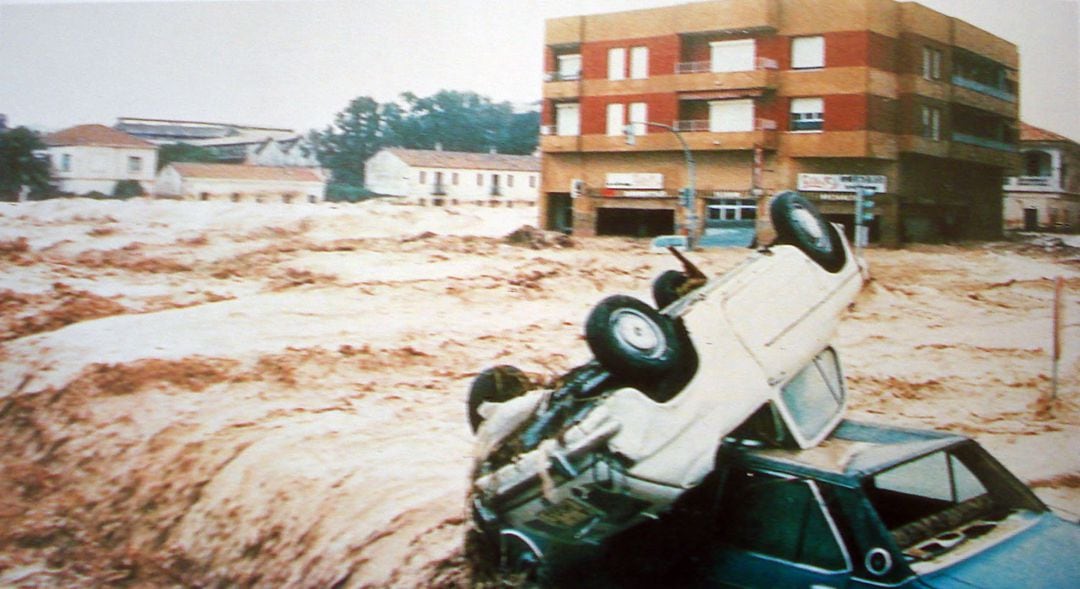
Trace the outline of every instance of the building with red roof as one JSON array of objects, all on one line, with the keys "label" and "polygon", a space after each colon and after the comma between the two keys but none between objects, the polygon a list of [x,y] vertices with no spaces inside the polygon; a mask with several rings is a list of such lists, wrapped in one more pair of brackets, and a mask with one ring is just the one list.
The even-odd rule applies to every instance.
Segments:
[{"label": "building with red roof", "polygon": [[495,206],[511,206],[515,204],[535,205],[539,189],[540,159],[534,156],[430,150],[387,148],[374,155],[365,164],[366,187],[376,193],[406,197],[414,203],[435,205],[468,203]]},{"label": "building with red roof", "polygon": [[1021,122],[1020,129],[1020,146],[1022,162],[1021,175],[1006,177],[1004,184],[1004,222],[1006,229],[1034,231],[1044,230],[1077,232],[1080,228],[1080,144],[1065,136]]},{"label": "building with red roof", "polygon": [[137,182],[145,194],[152,190],[157,164],[157,146],[131,135],[103,125],[90,124],[71,127],[48,135],[44,137],[54,176],[59,182],[58,187],[61,191],[80,195],[95,192],[107,195],[113,195],[118,183],[125,181]]}]

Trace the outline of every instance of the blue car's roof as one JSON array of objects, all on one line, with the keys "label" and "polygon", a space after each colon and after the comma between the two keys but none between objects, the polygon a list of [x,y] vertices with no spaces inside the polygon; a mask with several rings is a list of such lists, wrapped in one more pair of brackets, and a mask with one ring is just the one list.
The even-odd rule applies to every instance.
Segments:
[{"label": "blue car's roof", "polygon": [[746,453],[745,459],[760,467],[765,466],[779,471],[828,479],[837,483],[853,485],[861,478],[922,455],[966,441],[967,437],[930,430],[919,430],[844,420],[825,441],[813,448],[803,450],[793,449],[755,449]]}]

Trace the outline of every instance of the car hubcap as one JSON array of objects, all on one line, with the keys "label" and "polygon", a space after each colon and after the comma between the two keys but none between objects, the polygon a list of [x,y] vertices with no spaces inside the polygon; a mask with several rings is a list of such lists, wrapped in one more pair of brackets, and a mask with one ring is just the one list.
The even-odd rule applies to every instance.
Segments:
[{"label": "car hubcap", "polygon": [[612,322],[616,338],[627,347],[647,357],[654,357],[659,356],[663,349],[664,338],[658,326],[646,316],[635,310],[629,309],[624,309],[616,312],[612,318]]},{"label": "car hubcap", "polygon": [[818,221],[810,211],[802,207],[795,207],[793,210],[793,218],[796,224],[809,236],[812,241],[814,246],[818,248],[824,248],[828,246],[828,238],[823,226]]}]

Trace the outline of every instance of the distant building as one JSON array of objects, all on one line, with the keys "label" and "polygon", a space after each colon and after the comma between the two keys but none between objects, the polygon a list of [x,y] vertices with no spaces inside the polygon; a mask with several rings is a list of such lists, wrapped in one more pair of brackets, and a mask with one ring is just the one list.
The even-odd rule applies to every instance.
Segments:
[{"label": "distant building", "polygon": [[7,118],[5,114],[0,114],[0,131],[4,131],[7,130]]},{"label": "distant building", "polygon": [[[652,235],[675,232],[691,219],[677,195],[690,182],[683,140],[696,165],[696,197],[691,204],[699,233],[751,220],[765,230],[765,199],[779,190],[800,189],[831,220],[853,226],[858,187],[869,186],[880,192],[869,237],[886,245],[953,238],[993,238],[1002,235],[1002,179],[1019,165],[1017,129],[1019,57],[1016,45],[972,25],[915,3],[890,0],[714,0],[638,10],[557,18],[546,20],[541,146],[543,167],[539,220],[544,227],[581,234]],[[637,140],[630,146],[623,133],[629,123]]]},{"label": "distant building", "polygon": [[292,129],[250,126],[233,124],[126,117],[118,118],[115,128],[159,145],[183,143],[203,147],[213,152],[220,163],[228,163],[269,166],[319,167],[315,154],[304,151],[303,137]]},{"label": "distant building", "polygon": [[279,202],[283,203],[322,202],[325,197],[326,178],[318,168],[256,166],[252,165],[207,163],[185,163],[177,162],[166,165],[158,174],[154,187],[154,195],[189,200],[226,200],[234,202]]},{"label": "distant building", "polygon": [[1080,144],[1066,137],[1022,122],[1020,131],[1022,167],[1021,175],[1006,177],[1004,185],[1005,196],[1004,215],[1006,229],[1075,231],[1080,231]]},{"label": "distant building", "polygon": [[45,136],[44,140],[54,176],[58,181],[58,187],[61,191],[80,195],[95,192],[112,195],[119,181],[130,180],[138,182],[146,194],[152,192],[157,162],[157,146],[151,143],[115,129],[102,125],[92,124],[72,127]]},{"label": "distant building", "polygon": [[388,148],[380,151],[369,159],[365,165],[366,187],[374,193],[407,197],[409,201],[419,204],[448,205],[469,203],[494,206],[535,205],[538,193],[540,164],[538,157],[516,155]]}]

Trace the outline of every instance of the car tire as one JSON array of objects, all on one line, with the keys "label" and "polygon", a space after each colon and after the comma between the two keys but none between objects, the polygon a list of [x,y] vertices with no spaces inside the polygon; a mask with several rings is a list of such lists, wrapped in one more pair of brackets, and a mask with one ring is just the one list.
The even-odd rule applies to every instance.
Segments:
[{"label": "car tire", "polygon": [[686,355],[684,339],[679,337],[674,322],[641,300],[626,295],[614,295],[603,300],[594,308],[587,319],[585,329],[586,340],[591,350],[602,366],[617,376],[652,380],[663,376],[681,364]]},{"label": "car tire", "polygon": [[534,388],[529,379],[520,369],[509,365],[500,365],[483,370],[474,380],[469,391],[467,405],[469,423],[474,433],[478,430],[484,418],[479,413],[479,406],[486,402],[505,402],[517,397]]},{"label": "car tire", "polygon": [[770,206],[770,212],[778,243],[794,245],[829,272],[838,272],[846,262],[846,254],[837,230],[821,216],[820,212],[807,199],[792,191],[786,191],[774,197]]},{"label": "car tire", "polygon": [[676,270],[669,270],[662,273],[653,281],[652,288],[652,295],[657,308],[662,310],[681,297],[679,289],[688,279],[687,275],[683,272]]}]

